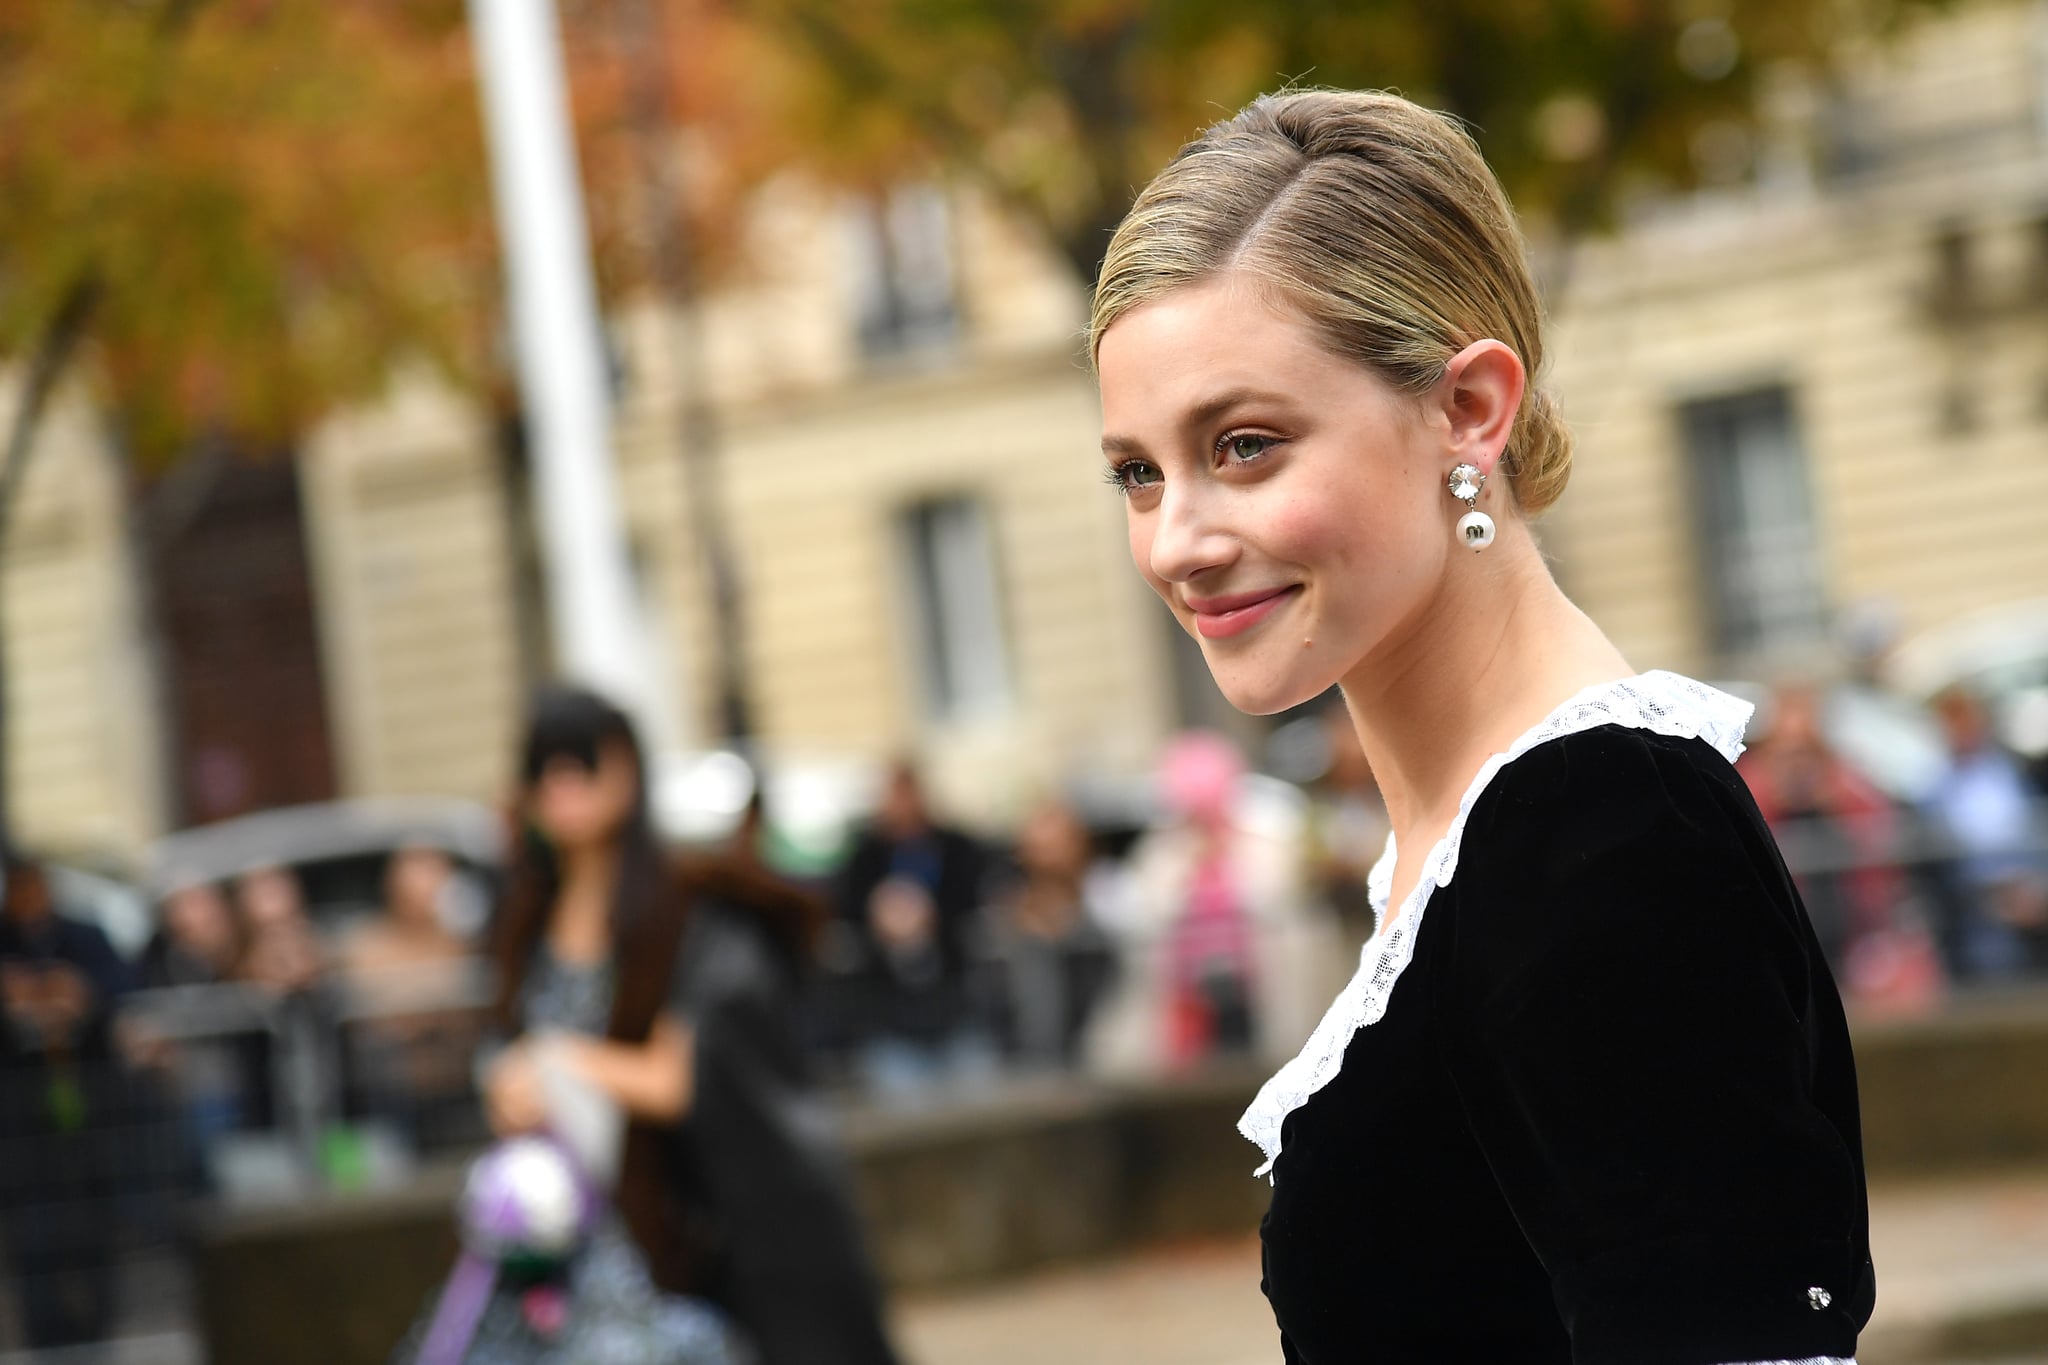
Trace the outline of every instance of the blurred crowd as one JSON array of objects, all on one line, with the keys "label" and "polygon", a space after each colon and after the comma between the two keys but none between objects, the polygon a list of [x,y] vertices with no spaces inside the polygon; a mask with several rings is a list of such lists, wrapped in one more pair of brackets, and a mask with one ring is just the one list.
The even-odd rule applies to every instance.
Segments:
[{"label": "blurred crowd", "polygon": [[383,912],[337,937],[316,928],[294,871],[281,865],[255,865],[222,882],[174,872],[156,906],[155,927],[138,953],[124,954],[92,915],[61,902],[57,870],[18,850],[6,851],[0,946],[0,1238],[14,1285],[17,1334],[38,1349],[96,1341],[112,1322],[116,1253],[138,1246],[176,1245],[185,1234],[189,1201],[229,1180],[293,1187],[302,1137],[327,1140],[328,1171],[345,1176],[347,1143],[312,1129],[320,1086],[341,1080],[345,1058],[354,1068],[351,1101],[333,1112],[389,1113],[411,1128],[423,1097],[447,1105],[467,1079],[466,1053],[478,1034],[458,978],[472,972],[471,944],[443,923],[458,877],[450,856],[421,845],[390,853]]},{"label": "blurred crowd", "polygon": [[[384,1180],[424,1155],[472,1149],[488,1137],[473,1067],[493,991],[483,947],[500,868],[419,837],[377,852],[375,904],[340,914],[310,900],[300,870],[284,856],[236,869],[161,868],[147,943],[125,954],[92,916],[64,903],[51,868],[19,850],[7,851],[0,928],[0,1235],[14,1282],[16,1331],[35,1347],[93,1339],[108,1323],[111,1266],[125,1238],[175,1243],[193,1196],[247,1197]],[[830,907],[796,1025],[820,1074],[844,1097],[905,1108],[970,1094],[1020,1076],[1155,1077],[1234,1056],[1269,1065],[1297,1047],[1375,929],[1366,883],[1389,829],[1371,774],[1340,705],[1325,705],[1283,726],[1259,766],[1216,734],[1186,733],[1165,750],[1141,812],[1048,795],[1001,841],[966,831],[938,809],[913,763],[892,765],[830,871],[791,877]],[[2048,978],[2048,772],[1998,743],[1984,703],[1960,688],[1914,704],[1854,677],[1832,685],[1784,684],[1764,695],[1740,769],[1775,832],[1846,994],[1870,1009],[1925,1010],[1950,991]],[[756,818],[733,837],[771,849],[771,833]]]},{"label": "blurred crowd", "polygon": [[1997,742],[1985,702],[1961,687],[1944,690],[1923,707],[1911,707],[1868,683],[1854,680],[1829,688],[1803,684],[1778,687],[1764,708],[1760,735],[1738,765],[1796,875],[1810,917],[1847,995],[1870,1006],[1923,1007],[1951,987],[1992,985],[2048,976],[2048,836],[2042,814],[2048,767],[2027,761]]}]

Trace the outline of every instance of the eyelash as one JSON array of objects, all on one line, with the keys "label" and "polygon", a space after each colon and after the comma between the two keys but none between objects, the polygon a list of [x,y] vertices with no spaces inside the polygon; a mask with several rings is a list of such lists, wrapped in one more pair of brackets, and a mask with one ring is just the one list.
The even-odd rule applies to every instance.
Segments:
[{"label": "eyelash", "polygon": [[[1235,463],[1249,464],[1261,459],[1274,448],[1283,443],[1283,439],[1248,430],[1231,430],[1222,434],[1211,449],[1219,455],[1236,441],[1254,440],[1264,443],[1258,454]],[[1141,486],[1130,484],[1126,476],[1128,470],[1148,462],[1133,458],[1118,463],[1105,471],[1104,480],[1127,498]]]},{"label": "eyelash", "polygon": [[1241,440],[1255,440],[1263,443],[1263,447],[1257,455],[1237,463],[1248,464],[1261,458],[1273,448],[1281,443],[1280,439],[1254,431],[1242,430],[1235,430],[1226,433],[1220,437],[1214,448],[1215,453],[1220,453],[1228,447]]},{"label": "eyelash", "polygon": [[1104,481],[1127,497],[1135,489],[1126,480],[1126,472],[1140,462],[1133,460],[1125,460],[1106,469],[1103,474]]}]

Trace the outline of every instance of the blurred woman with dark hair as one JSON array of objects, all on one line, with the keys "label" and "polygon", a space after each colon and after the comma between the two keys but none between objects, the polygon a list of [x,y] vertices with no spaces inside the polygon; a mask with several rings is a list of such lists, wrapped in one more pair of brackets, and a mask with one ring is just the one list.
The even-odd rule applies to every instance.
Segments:
[{"label": "blurred woman with dark hair", "polygon": [[[731,851],[672,860],[660,847],[649,815],[642,754],[626,716],[585,691],[548,692],[534,708],[521,762],[523,821],[496,927],[502,1047],[481,1070],[491,1126],[505,1137],[550,1128],[612,1189],[612,1208],[572,1268],[564,1319],[551,1335],[528,1323],[515,1293],[495,1293],[465,1361],[683,1365],[744,1360],[764,1365],[894,1365],[845,1179],[796,1039],[794,997],[823,908],[761,866],[744,840]],[[607,1126],[607,1114],[623,1117],[623,1135]]]},{"label": "blurred woman with dark hair", "polygon": [[[635,1365],[717,1365],[745,1358],[721,1312],[688,1294],[693,1275],[671,1163],[674,1133],[691,1103],[691,1039],[670,986],[686,915],[649,821],[640,747],[625,715],[589,692],[561,690],[543,694],[532,711],[521,762],[520,826],[496,929],[500,985],[495,1017],[504,1043],[480,1070],[489,1120],[500,1137],[553,1129],[613,1191],[611,1203],[570,1269],[560,1321],[539,1321],[511,1284],[494,1289],[463,1358],[474,1365],[526,1365],[530,1362],[631,1362]],[[424,1321],[395,1357],[413,1360]]]}]

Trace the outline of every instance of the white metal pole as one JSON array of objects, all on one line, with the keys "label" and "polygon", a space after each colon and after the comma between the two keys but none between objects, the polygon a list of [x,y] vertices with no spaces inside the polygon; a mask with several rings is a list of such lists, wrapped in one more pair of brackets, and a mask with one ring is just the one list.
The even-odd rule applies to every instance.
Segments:
[{"label": "white metal pole", "polygon": [[657,711],[640,634],[611,451],[607,380],[574,143],[569,128],[555,0],[469,0],[469,14],[480,73],[500,236],[505,250],[517,368],[528,432],[557,665],[566,677],[603,691],[646,726]]}]

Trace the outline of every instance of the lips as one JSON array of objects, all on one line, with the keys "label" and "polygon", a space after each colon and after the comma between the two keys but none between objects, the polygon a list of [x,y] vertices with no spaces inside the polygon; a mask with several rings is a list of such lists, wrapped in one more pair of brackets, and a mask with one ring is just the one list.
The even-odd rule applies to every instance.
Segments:
[{"label": "lips", "polygon": [[1205,638],[1214,639],[1236,635],[1259,623],[1295,597],[1300,591],[1299,584],[1274,589],[1212,598],[1186,598],[1186,605],[1194,612],[1196,631]]}]

